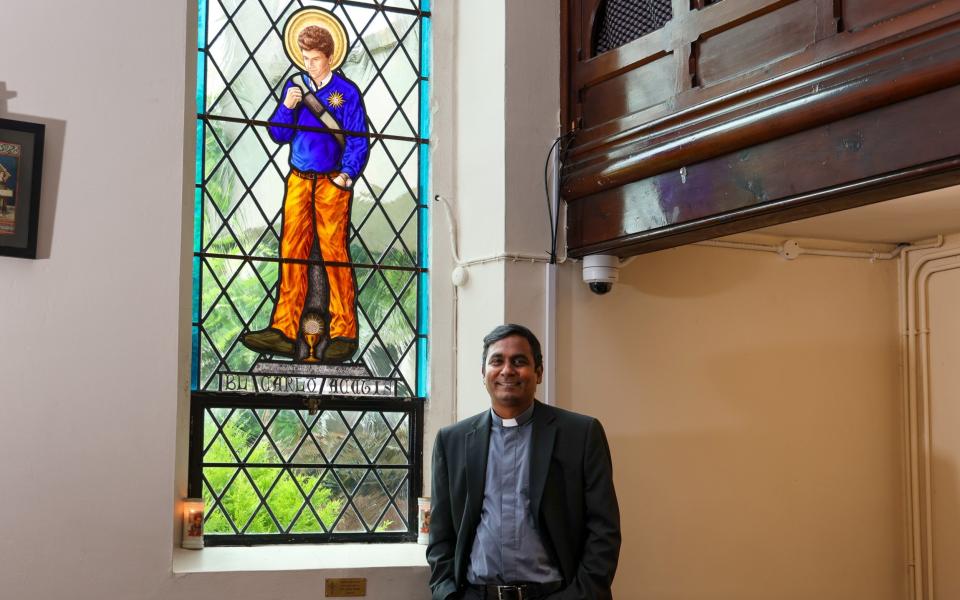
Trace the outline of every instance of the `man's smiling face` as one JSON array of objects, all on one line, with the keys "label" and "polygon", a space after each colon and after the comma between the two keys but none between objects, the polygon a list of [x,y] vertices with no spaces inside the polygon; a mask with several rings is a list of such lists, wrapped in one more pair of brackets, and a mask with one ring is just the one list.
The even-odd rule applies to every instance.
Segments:
[{"label": "man's smiling face", "polygon": [[536,368],[530,343],[523,336],[515,335],[500,340],[490,345],[488,349],[482,372],[485,384],[495,412],[502,418],[513,418],[520,414],[533,403],[537,386],[541,382],[542,368]]}]

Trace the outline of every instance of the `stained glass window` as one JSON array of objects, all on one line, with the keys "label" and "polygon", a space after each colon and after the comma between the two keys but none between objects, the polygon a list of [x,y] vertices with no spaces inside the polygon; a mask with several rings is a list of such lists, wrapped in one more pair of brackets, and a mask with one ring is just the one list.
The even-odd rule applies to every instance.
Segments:
[{"label": "stained glass window", "polygon": [[427,367],[427,204],[429,116],[428,109],[430,12],[428,0],[200,0],[198,26],[196,172],[192,324],[193,435],[191,445],[191,492],[207,500],[206,537],[237,541],[236,536],[339,539],[339,534],[414,534],[409,498],[419,493],[419,430]]}]

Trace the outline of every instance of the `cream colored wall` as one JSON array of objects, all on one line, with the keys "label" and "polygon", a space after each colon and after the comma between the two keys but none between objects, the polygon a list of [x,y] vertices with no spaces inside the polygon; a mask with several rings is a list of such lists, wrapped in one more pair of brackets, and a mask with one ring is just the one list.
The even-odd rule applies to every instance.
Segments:
[{"label": "cream colored wall", "polygon": [[909,501],[907,514],[911,542],[908,546],[918,569],[912,582],[917,600],[956,598],[960,592],[960,580],[955,567],[960,558],[960,503],[960,445],[957,441],[957,425],[960,418],[960,380],[956,366],[960,360],[960,316],[956,308],[960,303],[960,234],[947,236],[927,249],[910,252],[906,266],[902,271],[901,304],[904,308],[904,332],[905,396],[910,450],[908,463]]},{"label": "cream colored wall", "polygon": [[935,275],[930,282],[931,427],[931,461],[934,598],[960,598],[960,573],[956,568],[960,553],[960,448],[960,436],[957,429],[960,424],[960,366],[960,320],[957,309],[960,305],[960,267]]},{"label": "cream colored wall", "polygon": [[615,588],[616,597],[630,600],[903,599],[905,587],[896,263],[806,256],[791,262],[771,254],[688,246],[640,257],[621,270],[621,281],[608,296],[593,296],[580,280],[579,265],[563,266],[558,304],[559,357],[558,404],[601,418],[611,443],[625,538]]}]

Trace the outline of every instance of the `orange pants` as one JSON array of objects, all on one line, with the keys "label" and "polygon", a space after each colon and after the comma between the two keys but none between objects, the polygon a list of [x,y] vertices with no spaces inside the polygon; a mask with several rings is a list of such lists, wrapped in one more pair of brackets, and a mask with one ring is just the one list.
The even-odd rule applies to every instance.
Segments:
[{"label": "orange pants", "polygon": [[[319,240],[320,253],[325,262],[349,263],[348,240],[352,191],[337,186],[325,175],[318,175],[316,179],[306,178],[292,171],[288,176],[283,208],[283,219],[280,250],[282,259],[308,259],[315,238]],[[281,262],[279,283],[279,294],[272,318],[272,326],[291,339],[297,339],[300,320],[308,290],[308,264],[296,262]],[[333,266],[328,263],[325,267],[328,285],[329,337],[357,338],[357,326],[355,300],[356,293],[353,269],[349,266]]]}]

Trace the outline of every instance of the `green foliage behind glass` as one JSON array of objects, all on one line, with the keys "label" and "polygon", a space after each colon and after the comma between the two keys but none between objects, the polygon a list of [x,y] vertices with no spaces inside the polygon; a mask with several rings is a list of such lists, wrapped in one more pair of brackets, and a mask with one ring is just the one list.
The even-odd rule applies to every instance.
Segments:
[{"label": "green foliage behind glass", "polygon": [[[240,472],[221,499],[221,503],[238,530],[242,530],[252,515],[252,520],[242,533],[279,533],[278,526],[263,507],[253,485],[264,495],[280,475],[280,479],[270,492],[267,502],[282,527],[286,529],[298,514],[302,513],[292,529],[299,533],[322,533],[323,531],[308,507],[304,507],[304,495],[314,490],[310,500],[321,520],[327,524],[333,523],[343,507],[343,501],[331,498],[332,490],[319,483],[322,469],[315,469],[315,474],[298,473],[297,481],[280,467],[250,467],[249,469]],[[214,502],[209,488],[222,491],[236,471],[233,467],[206,467],[203,473],[210,487],[204,487],[204,499],[210,515],[205,525],[205,534],[230,534],[235,533],[221,510],[213,510]],[[258,434],[244,428],[241,420],[231,420],[223,428],[228,439],[247,439],[251,445]],[[214,444],[204,458],[204,463],[236,463],[236,458],[227,446]],[[245,462],[254,464],[275,462],[268,452],[268,444],[258,444]]]}]

